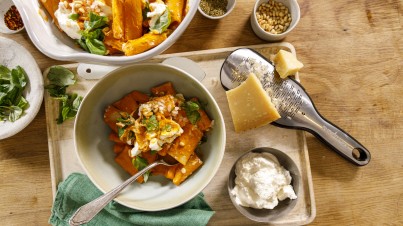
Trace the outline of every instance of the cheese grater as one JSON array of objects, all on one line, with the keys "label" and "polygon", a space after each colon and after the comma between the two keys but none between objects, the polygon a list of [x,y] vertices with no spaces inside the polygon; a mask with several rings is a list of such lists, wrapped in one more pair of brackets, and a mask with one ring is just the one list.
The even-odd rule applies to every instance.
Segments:
[{"label": "cheese grater", "polygon": [[367,165],[370,160],[370,154],[368,150],[350,135],[327,120],[318,112],[309,96],[305,91],[301,84],[292,78],[282,79],[277,73],[273,64],[263,56],[253,50],[246,48],[242,48],[234,51],[227,57],[222,66],[220,76],[222,86],[227,90],[232,89],[240,85],[247,78],[250,73],[254,73],[260,80],[264,88],[270,97],[277,110],[282,117],[272,123],[273,125],[285,128],[304,130],[311,133],[339,154],[346,159],[359,166]]}]

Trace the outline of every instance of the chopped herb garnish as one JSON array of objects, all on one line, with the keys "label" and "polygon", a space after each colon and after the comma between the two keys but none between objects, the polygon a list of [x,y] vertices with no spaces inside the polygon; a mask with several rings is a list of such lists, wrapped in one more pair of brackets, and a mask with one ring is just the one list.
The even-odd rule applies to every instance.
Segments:
[{"label": "chopped herb garnish", "polygon": [[75,75],[68,69],[61,66],[52,66],[49,70],[47,77],[49,81],[49,84],[45,86],[49,93],[51,97],[60,101],[59,104],[59,116],[57,119],[57,123],[59,124],[63,123],[66,119],[74,118],[82,101],[83,98],[75,93],[70,94],[66,93],[67,87],[76,83]]},{"label": "chopped herb garnish", "polygon": [[166,124],[163,129],[163,130],[167,132],[171,132],[172,128],[172,125],[170,124]]},{"label": "chopped herb garnish", "polygon": [[133,125],[135,120],[129,115],[125,116],[123,114],[122,117],[118,118],[117,121],[125,125],[125,129],[127,125],[128,126]]},{"label": "chopped herb garnish", "polygon": [[22,67],[18,66],[10,71],[6,66],[0,65],[0,120],[7,120],[13,122],[20,118],[23,114],[25,109],[29,108],[29,104],[22,94],[27,84],[27,77],[26,73]]},{"label": "chopped herb garnish", "polygon": [[[139,171],[143,169],[148,166],[148,163],[146,159],[141,157],[142,156],[136,156],[132,161],[133,166]],[[150,174],[150,171],[147,171],[144,175],[143,173],[144,181],[145,182],[147,182],[148,179]]]},{"label": "chopped herb garnish", "polygon": [[121,137],[122,137],[123,133],[124,135],[125,129],[126,128],[119,127],[118,128],[118,136]]},{"label": "chopped herb garnish", "polygon": [[158,120],[157,120],[155,115],[153,115],[148,118],[148,119],[146,118],[142,120],[142,124],[144,124],[148,132],[149,131],[154,131],[158,129],[159,127],[159,125]]},{"label": "chopped herb garnish", "polygon": [[192,101],[188,101],[186,102],[185,102],[183,107],[186,113],[186,115],[189,120],[192,124],[196,124],[198,120],[200,120],[201,117],[199,112],[197,111],[200,109],[200,105],[196,102]]},{"label": "chopped herb garnish", "polygon": [[74,21],[78,20],[79,16],[79,14],[71,14],[69,17],[69,19],[74,20]]}]

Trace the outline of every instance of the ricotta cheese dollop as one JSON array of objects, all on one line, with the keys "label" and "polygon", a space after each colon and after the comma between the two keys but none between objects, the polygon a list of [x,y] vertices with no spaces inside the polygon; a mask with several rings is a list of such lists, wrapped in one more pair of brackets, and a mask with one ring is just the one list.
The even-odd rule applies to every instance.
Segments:
[{"label": "ricotta cheese dollop", "polygon": [[150,2],[149,7],[151,11],[147,13],[147,17],[150,18],[150,22],[149,23],[150,27],[154,27],[158,20],[165,11],[167,8],[168,7],[164,4],[165,3],[161,1],[157,1],[152,3],[151,4]]},{"label": "ricotta cheese dollop", "polygon": [[236,173],[235,186],[231,192],[235,196],[235,200],[238,204],[246,207],[250,207],[258,209],[272,209],[277,206],[279,202],[287,198],[296,199],[297,197],[291,184],[292,179],[289,172],[280,165],[277,159],[274,155],[267,153],[249,153],[240,160],[236,165],[235,173]]},{"label": "ricotta cheese dollop", "polygon": [[81,37],[80,31],[81,32],[79,24],[74,20],[70,19],[70,15],[74,14],[71,9],[66,8],[66,7],[63,2],[60,2],[57,9],[54,14],[57,19],[60,29],[62,29],[67,35],[73,39],[80,39]]}]

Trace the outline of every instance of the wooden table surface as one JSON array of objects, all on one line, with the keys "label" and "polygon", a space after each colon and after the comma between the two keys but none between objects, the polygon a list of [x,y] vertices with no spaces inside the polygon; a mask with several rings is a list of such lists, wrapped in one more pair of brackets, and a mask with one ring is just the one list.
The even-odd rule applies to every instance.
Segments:
[{"label": "wooden table surface", "polygon": [[[311,135],[307,134],[307,142],[309,151],[317,210],[317,215],[311,225],[403,225],[403,113],[403,83],[398,76],[402,74],[403,58],[403,2],[398,0],[346,1],[341,0],[327,1],[298,0],[301,10],[301,19],[297,27],[284,41],[289,42],[295,46],[298,57],[305,65],[300,74],[301,81],[322,115],[349,133],[362,143],[372,153],[372,160],[367,166],[357,167],[343,159]],[[45,114],[44,105],[37,116],[29,126],[15,136],[0,141],[0,225],[47,225],[52,203],[52,197]],[[176,44],[164,53],[171,53],[267,43],[255,36],[251,28],[249,18],[254,2],[250,0],[238,0],[236,7],[230,16],[218,21],[208,20],[197,13],[190,25]],[[42,70],[54,64],[67,63],[51,59],[39,52],[31,42],[26,32],[2,36],[17,41],[31,52]],[[222,216],[217,214],[210,220],[210,225],[215,225],[219,222],[231,225],[231,216]]]}]

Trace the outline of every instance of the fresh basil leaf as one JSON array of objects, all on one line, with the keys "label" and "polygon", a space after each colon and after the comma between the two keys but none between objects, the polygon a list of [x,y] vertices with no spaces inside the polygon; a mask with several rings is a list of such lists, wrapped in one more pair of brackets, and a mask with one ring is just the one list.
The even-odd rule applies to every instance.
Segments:
[{"label": "fresh basil leaf", "polygon": [[60,124],[67,120],[68,119],[74,118],[76,116],[77,112],[82,100],[82,97],[77,95],[78,94],[74,93],[72,94],[66,94],[67,98],[63,98],[60,102],[59,107],[60,107],[59,114],[59,118],[57,119],[57,123]]},{"label": "fresh basil leaf", "polygon": [[134,159],[134,163],[133,163],[135,168],[140,171],[141,170],[145,168],[148,164],[147,160],[146,159],[141,157],[142,156],[136,156]]},{"label": "fresh basil leaf", "polygon": [[199,104],[197,102],[191,101],[186,101],[183,106],[187,117],[192,124],[196,124],[200,119],[201,117],[199,112],[198,111],[200,108]]},{"label": "fresh basil leaf", "polygon": [[71,14],[68,18],[72,20],[77,21],[79,17],[79,14]]},{"label": "fresh basil leaf", "polygon": [[167,30],[169,26],[171,23],[171,17],[170,12],[168,8],[169,7],[167,7],[163,14],[159,17],[155,24],[151,27],[150,26],[150,31],[160,34]]},{"label": "fresh basil leaf", "polygon": [[97,39],[87,38],[85,41],[85,43],[87,47],[90,52],[90,53],[100,55],[105,55],[107,51],[107,50],[103,42]]},{"label": "fresh basil leaf", "polygon": [[67,87],[76,83],[75,75],[71,71],[64,67],[60,66],[52,66],[49,70],[47,77],[49,81],[49,84],[45,86],[50,96],[59,101],[59,114],[56,120],[59,125],[68,119],[74,118],[76,115],[83,98],[75,93],[71,94],[66,94]]},{"label": "fresh basil leaf", "polygon": [[100,28],[102,28],[108,25],[108,17],[104,16],[101,16],[91,12],[89,14],[89,21],[85,21],[84,26],[85,30],[89,31],[94,30]]},{"label": "fresh basil leaf", "polygon": [[199,104],[193,101],[188,101],[184,104],[186,104],[186,110],[189,111],[196,111],[200,109],[200,108]]},{"label": "fresh basil leaf", "polygon": [[4,78],[8,77],[9,79],[11,71],[5,66],[4,65],[0,65],[0,77],[2,80],[4,76]]},{"label": "fresh basil leaf", "polygon": [[23,113],[23,109],[17,106],[0,106],[0,119],[3,120],[7,120],[11,122],[14,122],[21,117]]},{"label": "fresh basil leaf", "polygon": [[22,67],[18,66],[16,68],[11,70],[12,77],[15,76],[18,80],[19,88],[24,88],[26,86],[27,82],[27,75],[25,71]]},{"label": "fresh basil leaf", "polygon": [[150,170],[149,172],[148,170],[147,172],[143,174],[144,183],[145,182],[147,182],[149,178],[149,177],[151,174]]},{"label": "fresh basil leaf", "polygon": [[93,54],[104,55],[108,52],[103,42],[104,38],[104,35],[102,31],[103,28],[108,26],[108,21],[109,23],[108,17],[98,15],[94,13],[90,12],[89,15],[89,20],[84,22],[84,26],[85,30],[81,32],[82,38],[76,41],[84,50]]},{"label": "fresh basil leaf", "polygon": [[27,100],[22,96],[21,96],[18,104],[16,105],[19,107],[24,110],[28,108],[29,106],[29,104]]},{"label": "fresh basil leaf", "polygon": [[17,104],[17,100],[21,94],[23,90],[17,87],[13,84],[8,84],[10,85],[6,86],[5,93],[3,94],[5,94],[1,99],[1,105],[6,106],[12,106]]},{"label": "fresh basil leaf", "polygon": [[[142,156],[137,155],[132,161],[132,163],[137,170],[139,171],[143,169],[148,166],[148,163],[146,159],[141,157]],[[147,182],[148,179],[150,174],[150,171],[147,171],[144,175],[143,173],[144,182]]]},{"label": "fresh basil leaf", "polygon": [[74,73],[72,72],[68,69],[62,66],[51,66],[47,75],[47,77],[50,82],[50,84],[61,87],[63,87],[75,84],[76,81]]},{"label": "fresh basil leaf", "polygon": [[144,124],[148,132],[149,131],[154,131],[158,129],[159,127],[159,125],[158,120],[157,120],[155,115],[153,115],[148,118],[148,119],[146,118],[142,120],[142,124]]},{"label": "fresh basil leaf", "polygon": [[23,109],[19,108],[21,107],[15,106],[11,106],[10,109],[9,117],[9,121],[14,122],[21,117],[23,113]]},{"label": "fresh basil leaf", "polygon": [[50,84],[45,86],[45,89],[47,89],[49,94],[50,94],[51,97],[62,97],[64,96],[66,92],[67,86],[59,86],[52,84]]},{"label": "fresh basil leaf", "polygon": [[192,124],[196,124],[200,119],[201,118],[200,114],[196,111],[193,112],[189,115],[187,116],[189,120]]},{"label": "fresh basil leaf", "polygon": [[13,122],[20,118],[23,114],[25,109],[28,108],[29,104],[23,96],[23,92],[27,84],[28,80],[26,73],[22,67],[18,66],[12,69],[11,70],[3,65],[0,65],[0,120],[8,120]]}]

